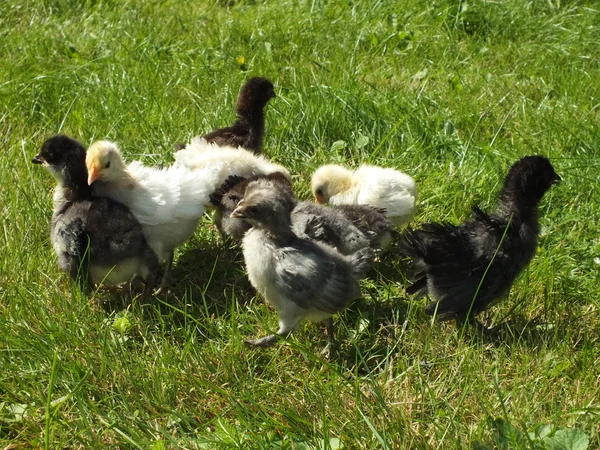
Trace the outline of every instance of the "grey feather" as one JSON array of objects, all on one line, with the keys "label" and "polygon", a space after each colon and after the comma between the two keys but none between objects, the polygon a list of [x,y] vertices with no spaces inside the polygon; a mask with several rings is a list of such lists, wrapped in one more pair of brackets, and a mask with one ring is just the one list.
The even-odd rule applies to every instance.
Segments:
[{"label": "grey feather", "polygon": [[267,180],[257,180],[248,184],[244,197],[233,215],[240,216],[252,225],[252,229],[247,232],[243,240],[244,255],[249,278],[254,287],[264,296],[267,302],[280,312],[280,327],[278,334],[287,335],[303,320],[321,321],[346,308],[349,303],[361,295],[357,281],[373,262],[374,252],[368,247],[352,255],[343,255],[334,248],[296,235],[292,229],[291,213],[295,206],[294,196]]}]

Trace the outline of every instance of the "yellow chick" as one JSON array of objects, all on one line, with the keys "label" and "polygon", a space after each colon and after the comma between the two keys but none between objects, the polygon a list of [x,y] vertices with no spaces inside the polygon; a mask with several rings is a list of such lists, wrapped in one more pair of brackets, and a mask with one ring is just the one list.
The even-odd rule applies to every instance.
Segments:
[{"label": "yellow chick", "polygon": [[361,165],[357,170],[353,171],[338,165],[325,165],[316,170],[312,177],[311,187],[313,196],[318,203],[329,203],[335,205],[353,205],[364,204],[385,209],[387,217],[398,227],[408,224],[413,217],[416,209],[417,191],[416,184],[412,177],[395,169],[366,165]]}]

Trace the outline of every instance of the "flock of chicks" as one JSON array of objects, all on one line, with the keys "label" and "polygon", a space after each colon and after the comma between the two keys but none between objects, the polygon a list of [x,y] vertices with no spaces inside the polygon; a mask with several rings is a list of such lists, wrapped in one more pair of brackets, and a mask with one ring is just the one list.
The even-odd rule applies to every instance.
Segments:
[{"label": "flock of chicks", "polygon": [[126,164],[116,143],[97,140],[87,149],[74,139],[61,135],[47,139],[32,162],[44,165],[59,182],[54,194],[54,212],[51,224],[51,240],[58,257],[59,266],[87,290],[101,284],[116,286],[140,278],[144,281],[144,299],[153,294],[160,264],[166,263],[157,293],[166,289],[175,248],[191,237],[207,207],[215,209],[214,220],[222,235],[242,244],[247,273],[251,284],[280,315],[277,334],[246,342],[263,348],[290,334],[303,320],[326,321],[330,343],[333,339],[332,317],[360,296],[359,281],[394,240],[400,253],[413,259],[415,268],[414,283],[407,288],[407,294],[429,295],[432,300],[425,311],[441,320],[467,321],[488,332],[474,317],[507,294],[513,282],[535,254],[539,230],[537,206],[546,191],[561,179],[544,156],[523,157],[511,167],[501,192],[497,210],[490,215],[474,206],[472,218],[461,225],[430,223],[417,230],[398,231],[410,222],[415,212],[417,190],[413,178],[397,170],[364,165],[353,171],[334,165],[321,166],[312,176],[311,189],[317,203],[296,200],[287,170],[260,155],[264,129],[264,107],[275,95],[272,82],[259,77],[250,79],[241,90],[237,104],[238,119],[232,126],[193,138],[189,144],[177,144],[174,165],[163,169],[147,167],[138,162]]}]

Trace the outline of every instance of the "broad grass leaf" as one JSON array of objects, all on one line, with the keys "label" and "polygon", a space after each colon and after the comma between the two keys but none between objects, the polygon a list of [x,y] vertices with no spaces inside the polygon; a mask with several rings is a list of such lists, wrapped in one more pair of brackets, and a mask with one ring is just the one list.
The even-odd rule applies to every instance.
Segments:
[{"label": "broad grass leaf", "polygon": [[492,426],[495,432],[495,439],[496,443],[500,448],[505,449],[519,448],[528,441],[526,434],[521,430],[512,425],[509,421],[501,418],[492,420]]},{"label": "broad grass leaf", "polygon": [[336,152],[345,149],[347,145],[347,142],[343,140],[340,140],[336,141],[332,144],[331,149],[332,152]]},{"label": "broad grass leaf", "polygon": [[571,428],[567,429],[559,429],[552,437],[546,438],[544,440],[548,449],[553,450],[586,450],[589,445],[589,438],[586,433],[576,428]]}]

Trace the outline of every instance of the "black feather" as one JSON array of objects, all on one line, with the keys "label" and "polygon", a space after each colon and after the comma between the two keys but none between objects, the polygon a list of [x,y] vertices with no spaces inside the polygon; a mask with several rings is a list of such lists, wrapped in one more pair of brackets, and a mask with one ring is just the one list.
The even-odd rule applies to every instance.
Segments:
[{"label": "black feather", "polygon": [[507,294],[516,278],[532,259],[535,253],[539,231],[537,205],[546,191],[560,179],[547,159],[538,155],[521,159],[512,166],[502,189],[497,210],[491,214],[487,214],[477,207],[472,208],[473,218],[458,226],[447,223],[427,223],[419,230],[406,230],[399,243],[399,250],[413,259],[415,267],[414,283],[406,289],[409,294],[429,294],[433,301],[425,310],[430,315],[436,313],[439,320],[457,319],[463,321],[486,309]]},{"label": "black feather", "polygon": [[259,77],[255,77],[247,81],[240,91],[237,102],[237,120],[232,126],[212,131],[203,137],[210,143],[214,143],[220,146],[226,146],[241,147],[259,154],[261,152],[265,124],[264,115],[264,108],[271,98],[275,97],[273,84],[269,80]]},{"label": "black feather", "polygon": [[59,181],[58,189],[63,193],[64,202],[55,209],[51,224],[51,239],[58,257],[59,266],[84,287],[93,287],[94,282],[100,283],[103,279],[91,280],[93,267],[109,269],[120,266],[123,262],[135,259],[145,274],[138,273],[146,279],[146,296],[151,292],[158,263],[157,257],[147,244],[141,226],[128,209],[123,205],[110,199],[93,197],[91,190],[87,183],[87,170],[85,164],[85,149],[82,144],[66,136],[56,136],[44,142],[41,152],[35,159],[46,162],[49,169]]}]

